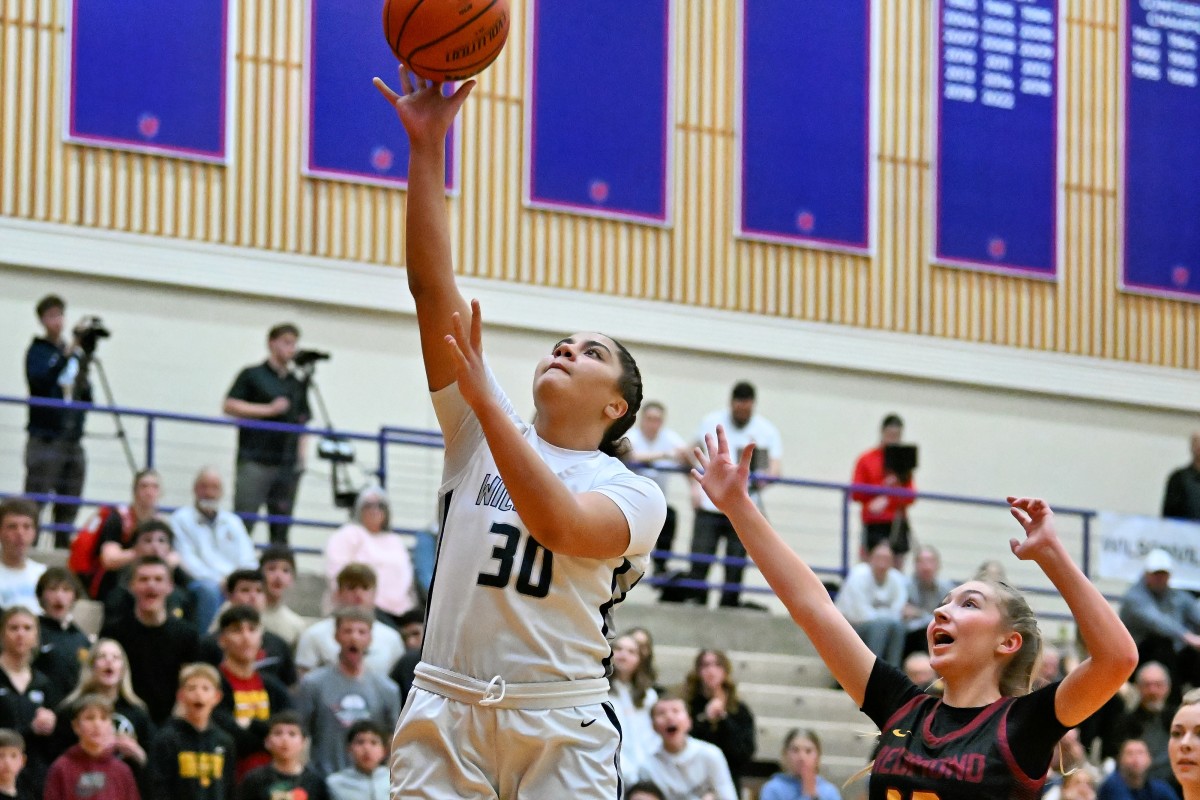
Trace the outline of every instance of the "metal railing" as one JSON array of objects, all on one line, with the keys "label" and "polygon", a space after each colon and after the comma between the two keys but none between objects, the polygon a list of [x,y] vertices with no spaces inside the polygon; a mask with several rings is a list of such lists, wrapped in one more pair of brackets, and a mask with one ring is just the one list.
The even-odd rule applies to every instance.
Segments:
[{"label": "metal railing", "polygon": [[[130,407],[80,403],[50,399],[0,395],[0,405],[11,405],[64,408],[98,414],[115,414],[144,421],[144,467],[155,465],[157,423],[167,421],[207,426],[248,428],[331,437],[344,440],[371,443],[377,450],[376,476],[383,486],[387,485],[389,467],[388,446],[398,445],[432,448],[444,447],[440,432],[399,426],[381,426],[377,432],[369,433],[275,422],[198,415]],[[833,565],[812,565],[816,573],[844,577],[852,565],[851,543],[856,538],[852,510],[855,492],[920,499],[923,503],[938,503],[982,507],[1007,508],[1007,503],[999,499],[910,490],[903,488],[759,475],[753,477],[764,484],[840,493],[840,563]],[[650,585],[661,586],[668,584],[686,589],[725,590],[770,594],[770,587],[717,583],[678,577],[671,579],[657,574],[646,579]],[[1078,562],[1086,575],[1090,575],[1092,523],[1098,512],[1091,509],[1055,506],[1058,517],[1078,517],[1082,530],[1082,543]],[[285,523],[320,529],[338,528],[344,522],[276,515],[242,514],[247,522]],[[749,559],[724,556],[655,551],[654,557],[666,559],[682,559],[689,562],[754,567]],[[33,495],[0,491],[0,498],[23,496],[40,503],[60,503],[88,506],[114,505],[113,499],[77,498],[49,494]],[[1057,594],[1052,588],[1025,586],[1021,589],[1027,593],[1051,596]],[[320,553],[319,548],[296,547],[297,552]],[[418,533],[418,528],[393,528],[400,533]],[[1070,618],[1062,614],[1047,614],[1052,618]],[[687,468],[664,469],[686,473]]]}]

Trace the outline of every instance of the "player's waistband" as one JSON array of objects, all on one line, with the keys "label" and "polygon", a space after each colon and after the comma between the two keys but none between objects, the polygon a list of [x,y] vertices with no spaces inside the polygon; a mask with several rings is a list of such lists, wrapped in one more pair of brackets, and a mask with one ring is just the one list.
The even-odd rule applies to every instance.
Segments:
[{"label": "player's waistband", "polygon": [[416,666],[413,686],[461,702],[507,709],[544,710],[597,704],[607,701],[609,692],[609,681],[604,678],[531,683],[508,683],[499,675],[486,682],[429,664],[420,663]]}]

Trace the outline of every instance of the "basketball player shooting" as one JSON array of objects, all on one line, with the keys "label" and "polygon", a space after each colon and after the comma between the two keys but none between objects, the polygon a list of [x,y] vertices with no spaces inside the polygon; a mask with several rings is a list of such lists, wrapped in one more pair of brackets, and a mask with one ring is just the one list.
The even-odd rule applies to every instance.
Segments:
[{"label": "basketball player shooting", "polygon": [[533,372],[534,420],[524,423],[483,360],[481,307],[466,302],[455,285],[444,191],[446,134],[475,82],[466,82],[452,94],[400,67],[400,94],[376,78],[376,87],[395,108],[410,143],[406,237],[408,282],[415,302],[423,358],[434,408],[447,445],[439,501],[441,530],[421,662],[393,740],[392,798],[613,798],[622,796],[617,764],[621,732],[608,698],[610,612],[642,575],[665,517],[665,500],[654,482],[631,472],[614,456],[643,399],[640,374],[629,351],[611,337],[595,332],[576,333],[552,344]]}]

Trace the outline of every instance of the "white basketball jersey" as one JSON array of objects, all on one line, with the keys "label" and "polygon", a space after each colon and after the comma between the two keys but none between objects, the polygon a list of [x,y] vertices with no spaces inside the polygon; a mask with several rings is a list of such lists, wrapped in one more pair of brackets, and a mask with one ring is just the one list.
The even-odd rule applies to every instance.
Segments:
[{"label": "white basketball jersey", "polygon": [[454,384],[433,394],[434,407],[446,439],[446,458],[439,497],[441,526],[435,570],[431,586],[422,662],[484,681],[498,675],[508,682],[529,683],[606,677],[610,669],[611,610],[644,574],[646,564],[665,517],[665,498],[653,481],[630,472],[619,460],[597,451],[569,451],[541,441],[532,426],[522,423],[493,377],[492,388],[511,420],[522,429],[526,440],[569,489],[576,493],[596,491],[613,500],[626,516],[631,540],[624,556],[608,559],[579,558],[550,553],[532,538],[512,505],[477,419]]}]

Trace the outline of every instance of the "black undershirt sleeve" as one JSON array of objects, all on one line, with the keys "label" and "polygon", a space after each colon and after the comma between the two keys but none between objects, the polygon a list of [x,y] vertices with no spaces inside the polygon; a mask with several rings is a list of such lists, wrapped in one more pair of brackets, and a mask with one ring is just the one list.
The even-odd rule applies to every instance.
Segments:
[{"label": "black undershirt sleeve", "polygon": [[1055,708],[1055,696],[1061,681],[1050,684],[1015,700],[1008,712],[1007,729],[1009,747],[1017,763],[1026,774],[1033,778],[1040,778],[1050,765],[1055,745],[1069,729],[1057,719]]},{"label": "black undershirt sleeve", "polygon": [[893,713],[915,696],[919,696],[923,692],[905,674],[893,666],[877,658],[875,662],[864,693],[864,701],[861,709],[882,730]]}]

